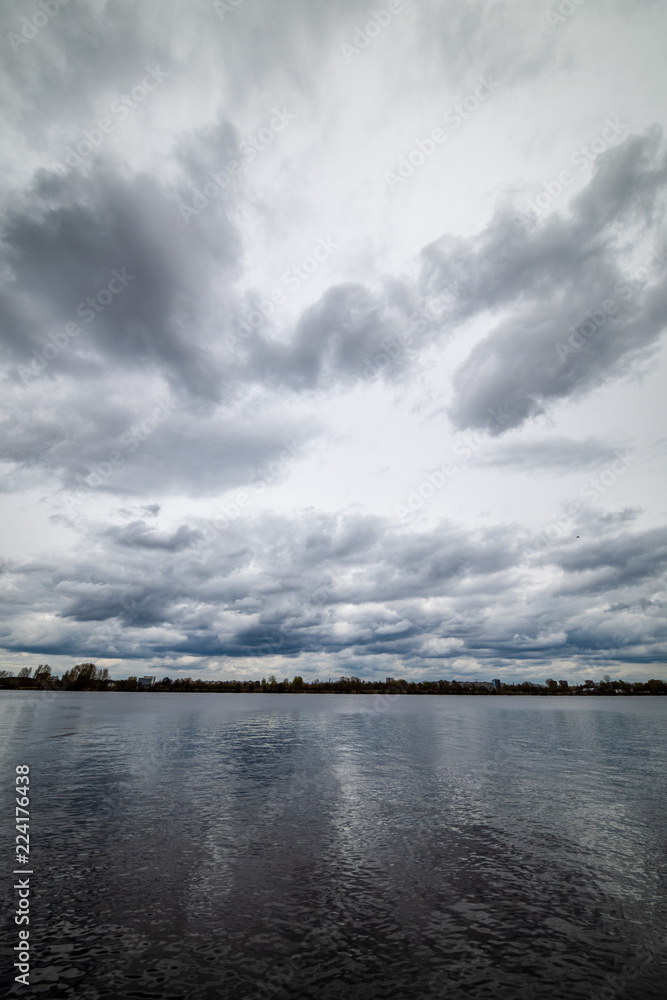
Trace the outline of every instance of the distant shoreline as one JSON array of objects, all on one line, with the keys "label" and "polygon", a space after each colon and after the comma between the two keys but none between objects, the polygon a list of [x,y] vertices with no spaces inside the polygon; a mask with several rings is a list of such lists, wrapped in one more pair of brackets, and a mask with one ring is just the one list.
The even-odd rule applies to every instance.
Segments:
[{"label": "distant shoreline", "polygon": [[603,696],[646,697],[667,695],[667,683],[659,679],[631,683],[620,680],[589,681],[576,685],[551,680],[543,685],[526,682],[515,684],[469,681],[413,681],[388,679],[383,682],[343,677],[338,680],[306,682],[300,677],[278,681],[273,678],[256,681],[239,680],[207,681],[188,678],[173,680],[167,677],[158,682],[152,677],[112,680],[106,676],[77,674],[75,669],[62,676],[45,679],[8,676],[0,677],[0,691],[7,690],[32,692],[41,694],[80,691],[107,693],[165,694],[174,693],[235,694],[339,694],[369,696],[496,696],[579,697]]},{"label": "distant shoreline", "polygon": [[[167,690],[159,688],[128,690],[112,688],[101,690],[90,688],[64,688],[38,689],[27,687],[0,687],[0,694],[6,691],[49,693],[86,693],[107,694],[122,693],[145,694],[255,694],[344,695],[368,697],[382,695],[404,697],[423,697],[427,696],[446,697],[484,696],[479,692],[464,691],[458,692],[431,692],[337,691],[296,691],[290,690],[266,691],[227,690],[221,691],[198,688]],[[607,697],[611,696],[634,697],[660,697],[666,695],[666,691],[653,692],[649,691],[635,692],[570,691],[566,693],[558,692],[553,693],[536,691],[526,692],[504,691],[491,693],[501,697]]]}]

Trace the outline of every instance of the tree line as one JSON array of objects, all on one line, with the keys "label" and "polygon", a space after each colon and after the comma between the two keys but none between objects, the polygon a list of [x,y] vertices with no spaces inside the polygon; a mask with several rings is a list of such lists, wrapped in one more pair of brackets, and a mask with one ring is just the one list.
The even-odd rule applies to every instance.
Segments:
[{"label": "tree line", "polygon": [[94,663],[81,663],[71,668],[60,677],[53,674],[48,664],[40,664],[33,673],[31,668],[22,668],[16,676],[7,671],[0,671],[0,689],[14,689],[106,691],[140,691],[148,693],[184,692],[259,693],[301,693],[455,695],[538,695],[566,697],[576,695],[667,695],[667,682],[657,679],[641,682],[629,682],[619,679],[613,680],[607,675],[600,681],[587,680],[580,684],[548,678],[545,684],[530,682],[508,683],[500,681],[464,681],[452,680],[412,681],[390,678],[382,680],[343,676],[337,679],[306,681],[300,676],[278,680],[274,675],[258,680],[206,680],[198,678],[165,678],[149,687],[142,687],[140,678],[133,676],[123,679],[109,678],[107,668],[98,668]]}]

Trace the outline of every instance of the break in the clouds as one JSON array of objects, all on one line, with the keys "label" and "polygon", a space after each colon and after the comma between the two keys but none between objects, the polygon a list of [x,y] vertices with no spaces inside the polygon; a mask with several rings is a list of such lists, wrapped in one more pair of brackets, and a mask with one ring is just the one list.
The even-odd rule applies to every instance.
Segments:
[{"label": "break in the clouds", "polygon": [[5,102],[0,241],[0,314],[3,399],[0,492],[4,530],[2,638],[6,666],[94,658],[119,676],[139,670],[257,676],[264,674],[529,677],[615,672],[632,679],[659,673],[665,656],[664,608],[666,548],[661,425],[667,315],[667,143],[664,132],[663,9],[657,3],[589,5],[406,0],[371,9],[355,0],[274,5],[265,0],[132,5],[102,2],[27,4],[16,0],[0,14]]}]

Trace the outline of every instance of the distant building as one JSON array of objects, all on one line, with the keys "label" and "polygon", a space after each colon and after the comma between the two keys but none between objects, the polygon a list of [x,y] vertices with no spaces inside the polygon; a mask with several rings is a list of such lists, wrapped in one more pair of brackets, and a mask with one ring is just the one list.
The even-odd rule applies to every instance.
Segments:
[{"label": "distant building", "polygon": [[500,692],[501,688],[501,680],[499,679],[493,679],[492,683],[494,688],[498,692]]},{"label": "distant building", "polygon": [[155,676],[145,676],[138,679],[138,688],[151,688],[155,686],[156,679]]}]

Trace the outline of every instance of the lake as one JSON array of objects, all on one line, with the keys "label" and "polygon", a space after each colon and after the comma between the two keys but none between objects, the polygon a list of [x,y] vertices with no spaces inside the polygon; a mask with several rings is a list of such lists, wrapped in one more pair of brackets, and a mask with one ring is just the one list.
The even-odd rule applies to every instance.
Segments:
[{"label": "lake", "polygon": [[[25,692],[0,694],[4,898],[12,901],[5,920],[2,983],[9,995],[100,1000],[104,998],[347,998],[502,998],[506,1000],[645,1000],[665,997],[667,904],[667,698],[582,698]],[[14,982],[12,948],[16,944],[13,818],[15,767],[30,766],[30,989]]]}]

